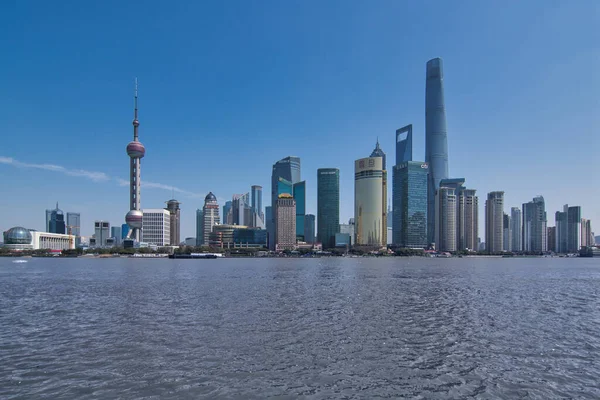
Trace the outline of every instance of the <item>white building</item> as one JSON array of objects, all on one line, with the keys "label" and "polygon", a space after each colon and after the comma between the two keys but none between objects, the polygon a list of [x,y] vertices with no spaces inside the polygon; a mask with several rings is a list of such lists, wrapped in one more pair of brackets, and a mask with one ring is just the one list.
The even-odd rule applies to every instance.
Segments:
[{"label": "white building", "polygon": [[26,229],[21,227],[16,227],[10,229],[4,233],[4,238],[5,242],[4,247],[13,250],[34,250],[45,249],[56,250],[75,249],[75,236],[73,235],[49,233]]},{"label": "white building", "polygon": [[387,241],[387,173],[384,169],[383,164],[383,157],[370,157],[360,159],[355,161],[355,210],[354,214],[355,222],[355,245],[361,245],[382,247],[386,245]]},{"label": "white building", "polygon": [[149,244],[159,246],[166,246],[170,245],[170,211],[163,209],[143,209],[142,230],[142,241]]}]

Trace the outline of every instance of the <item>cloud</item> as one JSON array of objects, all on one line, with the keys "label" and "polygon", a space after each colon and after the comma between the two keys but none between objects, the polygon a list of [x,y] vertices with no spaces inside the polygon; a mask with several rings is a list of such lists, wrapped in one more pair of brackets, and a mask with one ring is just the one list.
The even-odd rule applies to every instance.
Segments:
[{"label": "cloud", "polygon": [[38,169],[62,173],[66,175],[86,178],[96,182],[108,181],[110,179],[108,175],[102,172],[97,172],[80,169],[69,169],[61,166],[50,164],[45,164],[25,163],[9,157],[0,156],[0,163],[15,166],[13,167],[28,169]]},{"label": "cloud", "polygon": [[[18,168],[29,169],[38,169],[61,173],[70,176],[86,178],[94,182],[104,182],[112,180],[116,182],[120,186],[127,186],[131,183],[129,181],[121,178],[111,178],[106,173],[100,172],[89,171],[81,169],[70,169],[62,166],[50,164],[39,164],[22,162],[10,157],[0,156],[0,164],[11,165]],[[142,180],[142,187],[149,189],[159,189],[177,193],[192,198],[202,198],[206,195],[188,191],[174,186]]]}]

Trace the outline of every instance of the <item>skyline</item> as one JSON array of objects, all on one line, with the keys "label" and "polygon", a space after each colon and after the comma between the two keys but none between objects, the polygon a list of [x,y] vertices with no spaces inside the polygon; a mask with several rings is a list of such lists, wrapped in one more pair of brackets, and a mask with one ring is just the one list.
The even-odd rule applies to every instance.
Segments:
[{"label": "skyline", "polygon": [[[327,4],[318,16],[310,15],[311,6],[298,5],[302,12],[293,19],[285,5],[273,5],[262,29],[251,17],[244,27],[252,27],[252,39],[243,39],[237,26],[221,42],[249,46],[242,54],[249,66],[229,67],[221,76],[217,72],[232,55],[204,42],[204,48],[225,59],[193,71],[204,58],[186,59],[187,63],[158,62],[167,51],[162,45],[150,56],[132,48],[138,42],[128,39],[114,53],[103,48],[125,28],[120,23],[104,37],[91,35],[90,42],[67,36],[82,22],[71,22],[58,32],[44,32],[48,25],[34,26],[46,13],[55,22],[84,12],[84,5],[62,15],[41,3],[36,13],[26,14],[22,4],[6,7],[4,37],[21,22],[31,29],[21,38],[1,44],[13,62],[0,67],[7,79],[0,97],[0,131],[4,131],[0,162],[5,196],[1,196],[0,231],[18,225],[43,231],[42,213],[58,201],[64,211],[81,213],[82,235],[92,234],[94,220],[105,220],[120,226],[126,212],[128,179],[123,147],[131,137],[131,83],[136,75],[140,80],[140,134],[148,150],[144,161],[142,209],[162,207],[174,195],[181,205],[181,239],[195,235],[195,214],[209,190],[216,194],[220,207],[235,193],[247,192],[253,184],[268,188],[272,163],[290,155],[300,157],[306,186],[306,213],[316,214],[317,168],[340,169],[340,223],[353,217],[353,162],[368,155],[377,140],[389,157],[394,150],[396,129],[413,124],[414,160],[425,159],[425,62],[439,55],[444,61],[444,80],[449,156],[449,177],[464,176],[468,187],[476,189],[482,200],[491,191],[505,191],[505,213],[540,194],[545,198],[549,226],[555,224],[551,215],[565,204],[581,205],[583,218],[600,221],[597,200],[600,190],[593,180],[593,148],[598,146],[597,136],[600,81],[598,74],[581,74],[581,71],[600,71],[600,60],[590,27],[600,20],[592,2],[546,7],[544,15],[527,31],[525,22],[535,11],[536,3],[502,8],[466,2],[450,9],[448,36],[440,39],[438,26],[414,46],[410,35],[422,35],[424,31],[407,32],[393,25],[393,15],[415,15],[412,27],[429,18],[439,22],[449,5],[440,5],[439,14],[421,7],[390,4],[385,7],[340,6],[341,16],[353,16],[340,34],[326,22],[337,9]],[[252,59],[252,50],[269,50],[286,61],[269,66],[264,52]],[[500,28],[502,17],[517,10],[518,25]],[[321,33],[299,37],[307,20],[315,22]],[[287,21],[292,23],[291,31],[282,34],[291,44],[271,34]],[[85,45],[101,49],[84,60],[75,56]],[[153,38],[151,25],[161,19],[156,16],[141,21],[143,31]],[[43,49],[45,33],[56,40],[53,55]],[[161,42],[173,44],[184,33],[176,29]],[[128,49],[141,58],[137,62],[116,57]],[[386,33],[400,35],[398,43],[382,40]],[[221,18],[235,18],[235,11],[223,8]],[[481,29],[479,38],[466,37],[468,29]],[[180,7],[166,14],[186,18]],[[469,18],[458,15],[470,3]],[[269,193],[265,189],[263,203],[271,204]],[[147,52],[152,39],[140,42]],[[142,14],[157,12],[151,4]],[[270,20],[277,12],[288,18]],[[484,225],[481,217],[479,235],[483,239]],[[217,73],[214,84],[205,77]],[[215,21],[208,29],[220,31]],[[112,62],[102,62],[102,57],[112,56]],[[481,200],[478,214],[485,215]],[[99,20],[107,11],[100,10]]]}]

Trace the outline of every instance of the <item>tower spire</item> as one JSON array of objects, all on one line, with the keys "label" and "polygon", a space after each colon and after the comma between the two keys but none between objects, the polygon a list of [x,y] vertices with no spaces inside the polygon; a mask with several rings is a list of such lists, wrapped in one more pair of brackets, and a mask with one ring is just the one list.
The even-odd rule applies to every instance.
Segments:
[{"label": "tower spire", "polygon": [[134,141],[138,141],[138,131],[137,129],[139,125],[138,114],[138,103],[137,105],[138,97],[138,85],[137,76],[135,79],[134,101],[134,118],[133,122],[134,130]]}]

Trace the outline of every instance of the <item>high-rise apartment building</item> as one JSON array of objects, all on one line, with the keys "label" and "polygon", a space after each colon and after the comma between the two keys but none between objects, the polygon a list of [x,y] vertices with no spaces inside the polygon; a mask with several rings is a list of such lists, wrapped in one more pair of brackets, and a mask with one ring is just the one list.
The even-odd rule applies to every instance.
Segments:
[{"label": "high-rise apartment building", "polygon": [[197,209],[196,212],[196,246],[201,246],[204,244],[204,240],[203,229],[204,225],[203,210],[201,209]]},{"label": "high-rise apartment building", "polygon": [[291,194],[284,194],[279,195],[275,204],[275,250],[279,251],[286,250],[292,250],[296,248],[296,202]]},{"label": "high-rise apartment building", "polygon": [[321,168],[317,170],[317,241],[321,243],[324,249],[335,248],[335,234],[339,232],[340,187],[339,184],[339,169],[335,168]]},{"label": "high-rise apartment building", "polygon": [[[355,161],[355,214],[356,228],[355,237],[356,245],[363,246],[384,247],[387,242],[387,228],[386,224],[387,200],[387,172],[383,169],[384,159],[382,156],[363,158]],[[378,145],[376,150],[380,150]]]},{"label": "high-rise apartment building", "polygon": [[[419,248],[424,248],[428,245],[427,234],[427,187],[428,167],[427,163],[416,161],[404,161],[393,167],[393,192],[392,200],[393,208],[392,233],[393,237],[392,244],[402,247]],[[404,152],[408,151],[405,147]]]},{"label": "high-rise apartment building", "polygon": [[[543,196],[535,196],[531,202],[524,203],[522,207],[523,219],[523,233],[522,237],[523,251],[537,253],[542,253],[547,251],[547,221],[545,207],[545,202]],[[557,227],[557,237],[559,235]]]},{"label": "high-rise apartment building", "polygon": [[446,116],[444,96],[444,84],[443,63],[441,58],[435,58],[428,61],[426,67],[426,86],[425,103],[426,120],[425,122],[426,146],[425,161],[429,164],[428,191],[428,241],[433,242],[435,236],[435,225],[437,221],[435,214],[435,198],[437,189],[440,187],[440,180],[448,178],[449,174],[448,169],[448,152],[447,139]]},{"label": "high-rise apartment building", "polygon": [[71,212],[67,212],[66,217],[66,233],[72,235],[77,236],[81,236],[81,232],[80,228],[81,224],[80,219],[80,213]]},{"label": "high-rise apartment building", "polygon": [[456,197],[455,188],[447,187],[441,185],[437,191],[435,202],[435,209],[434,214],[436,219],[434,228],[436,234],[434,242],[438,251],[447,252],[453,252],[457,250],[456,235],[457,231],[456,224],[457,201]]},{"label": "high-rise apartment building", "polygon": [[581,206],[569,206],[567,212],[568,231],[567,248],[568,253],[578,253],[581,247]]},{"label": "high-rise apartment building", "polygon": [[556,234],[557,230],[555,225],[554,227],[548,227],[547,230],[547,251],[551,252],[555,252],[557,251],[556,244],[557,243],[556,238]]},{"label": "high-rise apartment building", "polygon": [[510,219],[512,235],[511,251],[516,252],[520,252],[523,250],[522,243],[522,214],[521,210],[517,207],[511,207],[511,215]]},{"label": "high-rise apartment building", "polygon": [[181,203],[174,199],[172,199],[166,202],[167,205],[166,210],[169,211],[170,217],[170,242],[172,246],[176,246],[180,244],[180,205]]},{"label": "high-rise apartment building", "polygon": [[595,245],[595,241],[592,230],[591,225],[591,221],[588,219],[582,219],[581,222],[581,239],[582,237],[581,247],[588,247],[593,246]]},{"label": "high-rise apartment building", "polygon": [[562,213],[561,211],[555,212],[555,226],[556,230],[555,243],[554,247],[555,247],[557,253],[568,253],[568,205],[564,205]]},{"label": "high-rise apartment building", "polygon": [[511,251],[512,235],[511,226],[510,215],[504,213],[503,218],[503,251],[509,252]]},{"label": "high-rise apartment building", "polygon": [[315,241],[315,222],[316,220],[315,215],[311,214],[306,214],[304,224],[305,222],[304,231],[304,241],[307,243],[313,244]]},{"label": "high-rise apartment building", "polygon": [[107,241],[111,236],[110,223],[105,221],[94,221],[94,231],[95,247],[104,247],[107,245]]},{"label": "high-rise apartment building", "polygon": [[142,241],[149,244],[159,246],[170,246],[170,222],[171,220],[169,211],[165,209],[143,209],[142,230]]},{"label": "high-rise apartment building", "polygon": [[504,235],[503,237],[504,223],[503,217],[504,215],[504,191],[496,191],[488,193],[488,197],[486,203],[486,238],[485,240],[487,253],[496,253],[504,251]]},{"label": "high-rise apartment building", "polygon": [[[205,202],[203,207],[202,214],[203,221],[202,228],[202,238],[203,236],[202,245],[209,246],[210,236],[213,231],[213,227],[218,224],[220,220],[219,213],[219,207],[216,196],[210,191],[205,198]],[[232,210],[235,210],[236,205],[234,200]],[[242,205],[246,205],[245,204],[242,200]],[[243,225],[242,223],[237,225]],[[239,207],[239,201],[238,204]]]},{"label": "high-rise apartment building", "polygon": [[463,250],[478,251],[478,199],[475,189],[469,189],[461,186],[458,190],[457,232],[457,250]]}]

